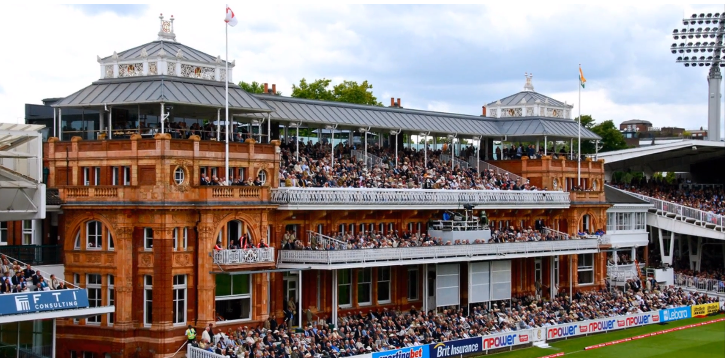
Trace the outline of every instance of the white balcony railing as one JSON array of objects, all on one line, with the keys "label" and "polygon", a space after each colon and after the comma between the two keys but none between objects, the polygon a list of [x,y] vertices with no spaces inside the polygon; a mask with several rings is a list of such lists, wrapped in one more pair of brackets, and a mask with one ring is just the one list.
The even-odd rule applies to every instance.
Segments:
[{"label": "white balcony railing", "polygon": [[718,280],[686,275],[680,274],[675,274],[675,285],[689,289],[693,289],[706,292],[720,294],[725,294],[725,281]]},{"label": "white balcony railing", "polygon": [[689,207],[636,193],[624,191],[629,194],[640,199],[648,202],[654,205],[658,215],[672,218],[673,219],[688,222],[692,224],[712,229],[721,232],[725,231],[725,216]]},{"label": "white balcony railing", "polygon": [[407,261],[420,263],[437,262],[448,259],[460,260],[488,258],[499,259],[510,257],[524,257],[543,256],[560,253],[585,253],[598,251],[598,241],[594,239],[512,243],[417,247],[347,250],[332,250],[326,251],[304,250],[280,250],[280,264],[304,264],[323,265],[346,264],[364,264]]},{"label": "white balcony railing", "polygon": [[340,188],[280,188],[272,190],[272,202],[281,205],[280,210],[286,207],[343,206],[359,208],[403,206],[407,208],[414,204],[420,208],[455,209],[464,204],[468,204],[479,207],[504,208],[568,208],[570,204],[569,193],[554,191],[512,191],[490,190],[396,189]]},{"label": "white balcony railing", "polygon": [[222,250],[215,250],[213,254],[213,260],[214,264],[225,265],[248,264],[255,263],[265,263],[274,262],[275,257],[274,252],[274,248],[254,248],[250,249]]}]

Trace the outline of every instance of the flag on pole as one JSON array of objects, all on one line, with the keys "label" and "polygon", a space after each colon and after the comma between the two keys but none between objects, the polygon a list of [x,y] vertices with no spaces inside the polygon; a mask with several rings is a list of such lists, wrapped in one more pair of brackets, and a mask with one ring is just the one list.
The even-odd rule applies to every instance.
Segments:
[{"label": "flag on pole", "polygon": [[585,78],[582,71],[581,67],[579,67],[580,76],[579,76],[581,88],[585,88],[586,79]]},{"label": "flag on pole", "polygon": [[237,25],[238,21],[230,7],[227,5],[226,9],[226,13],[225,22],[229,25],[233,27]]}]

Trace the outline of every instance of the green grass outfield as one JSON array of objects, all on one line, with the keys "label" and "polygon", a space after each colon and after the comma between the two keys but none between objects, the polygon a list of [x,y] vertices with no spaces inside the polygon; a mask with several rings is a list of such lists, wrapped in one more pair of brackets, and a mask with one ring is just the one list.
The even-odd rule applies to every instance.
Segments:
[{"label": "green grass outfield", "polygon": [[680,357],[684,358],[693,357],[701,358],[712,357],[725,358],[725,322],[720,322],[618,344],[591,350],[584,352],[584,347],[636,336],[723,317],[723,314],[706,318],[694,318],[661,324],[656,324],[645,326],[559,341],[552,343],[550,348],[543,349],[534,347],[495,354],[481,357],[510,358],[535,358],[562,352],[566,353],[565,357],[569,356],[590,358],[597,357],[630,357],[635,358],[658,357]]}]

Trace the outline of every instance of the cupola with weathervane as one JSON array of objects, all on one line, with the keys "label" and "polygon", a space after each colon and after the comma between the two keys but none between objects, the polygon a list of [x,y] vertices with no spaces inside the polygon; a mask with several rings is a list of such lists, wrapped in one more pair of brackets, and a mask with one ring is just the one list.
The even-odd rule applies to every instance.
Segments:
[{"label": "cupola with weathervane", "polygon": [[487,110],[486,117],[501,118],[530,117],[547,117],[567,119],[571,119],[571,110],[573,106],[536,92],[532,83],[533,74],[529,73],[525,73],[526,80],[523,91],[490,103],[486,106]]},{"label": "cupola with weathervane", "polygon": [[232,83],[234,62],[229,63],[229,72],[228,77],[225,68],[225,63],[219,55],[215,57],[177,42],[174,30],[174,19],[173,14],[168,20],[160,13],[159,20],[159,30],[157,40],[120,52],[115,52],[110,56],[103,58],[97,57],[100,67],[101,79],[164,75],[200,79],[223,82],[227,80]]}]

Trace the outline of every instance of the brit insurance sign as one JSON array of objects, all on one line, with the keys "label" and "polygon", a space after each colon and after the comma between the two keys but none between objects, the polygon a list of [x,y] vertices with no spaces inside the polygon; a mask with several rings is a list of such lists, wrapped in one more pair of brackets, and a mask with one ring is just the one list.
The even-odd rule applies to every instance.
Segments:
[{"label": "brit insurance sign", "polygon": [[85,290],[72,289],[72,290],[41,291],[0,295],[0,315],[6,315],[30,313],[68,309],[89,308],[89,303],[87,293]]}]

